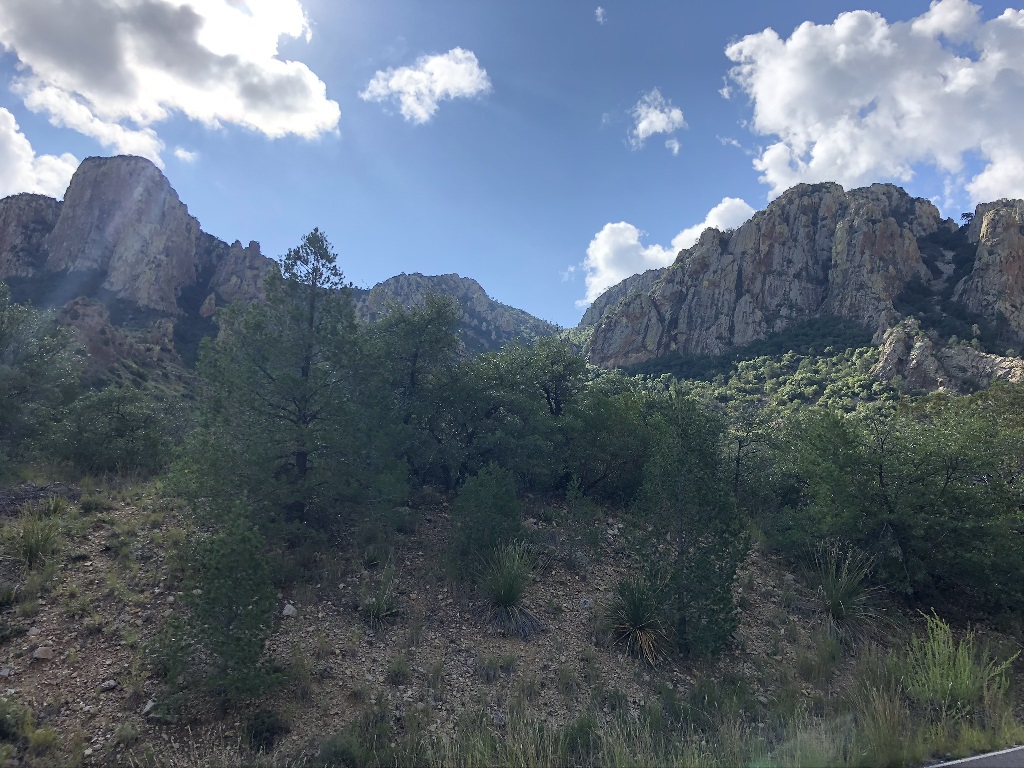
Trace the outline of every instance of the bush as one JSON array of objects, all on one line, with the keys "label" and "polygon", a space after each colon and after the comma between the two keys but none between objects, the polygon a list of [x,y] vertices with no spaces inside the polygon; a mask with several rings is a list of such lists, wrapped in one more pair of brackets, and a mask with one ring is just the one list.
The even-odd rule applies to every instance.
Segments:
[{"label": "bush", "polygon": [[486,567],[480,580],[480,586],[488,601],[490,618],[498,627],[527,638],[542,629],[539,620],[521,604],[526,587],[530,582],[535,559],[528,546],[522,542],[512,542],[498,547]]},{"label": "bush", "polygon": [[973,716],[987,702],[1004,698],[1009,685],[1009,668],[1019,654],[1004,662],[998,662],[990,658],[987,651],[980,652],[976,649],[973,631],[968,631],[964,639],[958,642],[954,640],[950,626],[934,615],[927,616],[926,638],[912,637],[904,663],[905,686],[910,699],[930,713],[937,713],[943,720],[947,717],[960,718]]},{"label": "bush", "polygon": [[609,608],[608,615],[613,643],[624,645],[629,653],[645,659],[649,664],[654,665],[663,657],[668,643],[668,635],[666,619],[666,596],[662,587],[642,578],[631,578],[619,582],[615,596]]},{"label": "bush", "polygon": [[168,466],[175,435],[175,421],[167,405],[132,388],[109,386],[103,390],[90,392],[80,397],[70,406],[54,446],[56,455],[71,462],[82,471],[94,473],[125,472],[152,475]]},{"label": "bush", "polygon": [[522,531],[522,509],[517,497],[515,481],[511,473],[491,464],[466,481],[456,499],[452,509],[455,528],[453,539],[451,566],[456,577],[466,580],[478,573],[481,554],[495,551],[499,546],[512,540]]},{"label": "bush", "polygon": [[191,631],[212,658],[212,669],[206,679],[207,684],[226,707],[260,695],[276,683],[276,676],[262,663],[265,643],[271,632],[276,593],[263,553],[263,539],[237,512],[222,530],[194,543],[187,557],[191,573],[185,585],[191,610]]}]

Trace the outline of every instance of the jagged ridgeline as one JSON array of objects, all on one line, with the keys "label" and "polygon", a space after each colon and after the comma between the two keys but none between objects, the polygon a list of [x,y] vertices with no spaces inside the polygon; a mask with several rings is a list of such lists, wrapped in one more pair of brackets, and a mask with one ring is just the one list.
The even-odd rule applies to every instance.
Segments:
[{"label": "jagged ridgeline", "polygon": [[[980,205],[961,225],[943,217],[930,201],[912,197],[896,186],[879,184],[847,192],[835,183],[794,186],[735,231],[706,230],[694,246],[681,252],[672,266],[629,278],[599,298],[580,324],[592,328],[588,355],[596,365],[703,378],[726,372],[733,362],[788,351],[815,354],[874,343],[885,346],[887,335],[898,334],[900,341],[889,345],[887,375],[911,378],[922,387],[948,386],[965,365],[982,385],[992,378],[1021,379],[1020,365],[1006,363],[999,356],[1014,355],[1024,341],[1024,201],[1003,200]],[[965,342],[971,361],[937,359]]]},{"label": "jagged ridgeline", "polygon": [[[216,332],[213,316],[218,306],[263,300],[264,278],[274,262],[262,254],[258,242],[229,244],[203,231],[159,169],[143,158],[122,156],[85,159],[72,179],[63,201],[32,194],[19,194],[0,200],[0,279],[9,285],[15,301],[59,310],[60,320],[77,328],[98,375],[116,371],[136,378],[145,367],[194,362],[199,340]],[[557,333],[558,327],[490,299],[477,282],[457,276],[400,275],[368,290],[353,290],[358,314],[368,320],[379,318],[394,302],[405,307],[421,303],[430,291],[454,298],[462,311],[458,331],[468,351],[494,350],[514,338],[533,339]]]}]

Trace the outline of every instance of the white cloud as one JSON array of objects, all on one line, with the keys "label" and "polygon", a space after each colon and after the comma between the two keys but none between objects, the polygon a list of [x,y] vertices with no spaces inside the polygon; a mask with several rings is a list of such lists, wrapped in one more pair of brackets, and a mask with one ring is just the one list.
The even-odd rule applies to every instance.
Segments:
[{"label": "white cloud", "polygon": [[595,19],[598,24],[603,25],[607,22],[607,15],[605,9],[599,6],[595,10]]},{"label": "white cloud", "polygon": [[488,93],[492,87],[486,71],[481,68],[474,53],[460,48],[454,48],[447,53],[419,57],[414,65],[377,71],[366,89],[358,94],[363,100],[376,102],[397,101],[403,116],[407,121],[421,124],[429,121],[437,111],[440,101],[462,97],[471,97]]},{"label": "white cloud", "polygon": [[671,138],[665,141],[666,148],[671,152],[673,156],[678,156],[679,152],[681,148],[680,142],[675,138]]},{"label": "white cloud", "polygon": [[31,192],[62,198],[73,174],[80,161],[71,154],[53,155],[37,155],[29,141],[20,130],[14,116],[7,110],[0,106],[0,167],[3,171],[0,175],[0,197],[23,192]]},{"label": "white cloud", "polygon": [[581,265],[586,272],[586,298],[576,302],[579,307],[586,307],[610,287],[635,274],[651,269],[667,266],[673,262],[679,252],[695,244],[704,230],[711,227],[723,230],[739,226],[755,212],[744,200],[736,198],[724,198],[719,204],[712,208],[702,222],[684,230],[674,237],[668,248],[656,244],[644,245],[641,241],[644,233],[628,222],[608,223],[595,236],[588,247],[586,257]]},{"label": "white cloud", "polygon": [[174,156],[179,160],[187,164],[191,164],[197,161],[199,157],[199,153],[194,151],[190,151],[180,147],[176,147],[174,150]]},{"label": "white cloud", "polygon": [[671,134],[687,125],[682,110],[672,105],[670,101],[665,99],[657,87],[643,95],[631,111],[635,124],[629,134],[630,144],[635,150],[642,147],[647,138],[656,134]]},{"label": "white cloud", "polygon": [[119,0],[5,0],[0,5],[0,45],[18,56],[20,71],[12,86],[29,108],[49,115],[52,123],[84,133],[114,151],[141,154],[159,163],[164,146],[153,126],[176,113],[213,127],[236,124],[274,138],[290,135],[312,138],[337,129],[340,113],[337,103],[326,98],[326,85],[302,63],[278,58],[280,37],[309,39],[310,27],[299,0]]},{"label": "white cloud", "polygon": [[833,180],[850,187],[882,180],[910,181],[919,165],[932,166],[952,179],[963,173],[965,157],[978,155],[986,166],[965,185],[973,201],[1024,196],[1024,59],[1024,11],[1009,9],[996,18],[982,22],[979,7],[965,0],[934,0],[927,12],[908,22],[891,23],[877,12],[857,11],[840,14],[831,25],[803,24],[786,40],[770,29],[743,38],[725,50],[736,66],[730,71],[731,80],[750,97],[754,108],[753,131],[777,139],[757,154],[754,165],[775,196],[797,182]]}]

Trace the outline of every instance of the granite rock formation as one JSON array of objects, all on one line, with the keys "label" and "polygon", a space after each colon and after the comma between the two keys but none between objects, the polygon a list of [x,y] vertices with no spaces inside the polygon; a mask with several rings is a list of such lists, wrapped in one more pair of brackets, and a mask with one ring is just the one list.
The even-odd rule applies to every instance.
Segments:
[{"label": "granite rock formation", "polygon": [[646,291],[615,286],[608,294],[623,298],[602,303],[589,348],[591,361],[605,367],[624,366],[675,354],[714,355],[738,348],[807,319],[832,316],[862,323],[873,331],[875,344],[908,313],[908,295],[916,288],[922,307],[933,314],[954,310],[960,322],[979,322],[998,330],[1009,342],[1024,336],[1024,236],[1021,229],[1023,201],[1000,201],[979,206],[966,233],[951,220],[944,220],[931,202],[913,197],[894,185],[878,184],[848,192],[835,183],[795,186],[734,231],[706,230],[695,245],[681,252]]}]

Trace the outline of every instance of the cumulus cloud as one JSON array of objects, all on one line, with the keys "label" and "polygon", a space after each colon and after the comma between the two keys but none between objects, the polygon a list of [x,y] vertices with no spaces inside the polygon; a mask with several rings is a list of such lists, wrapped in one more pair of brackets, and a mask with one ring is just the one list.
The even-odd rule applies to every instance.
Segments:
[{"label": "cumulus cloud", "polygon": [[681,148],[680,142],[675,138],[671,138],[665,141],[666,148],[671,152],[673,156],[678,156],[679,152]]},{"label": "cumulus cloud", "polygon": [[326,98],[326,85],[303,63],[279,59],[277,46],[281,37],[309,39],[310,27],[299,0],[129,0],[5,0],[0,5],[0,45],[18,57],[20,70],[12,85],[30,109],[46,114],[55,125],[68,127],[93,138],[111,150],[143,155],[159,163],[164,146],[153,126],[177,113],[215,128],[233,124],[276,138],[291,135],[311,138],[336,129],[341,114],[337,103]]},{"label": "cumulus cloud", "polygon": [[682,110],[665,99],[657,87],[643,95],[631,111],[635,123],[629,134],[630,145],[635,149],[640,149],[648,138],[656,134],[671,134],[687,126]]},{"label": "cumulus cloud", "polygon": [[72,176],[80,161],[71,154],[53,155],[37,155],[29,141],[21,131],[13,115],[6,109],[0,107],[0,168],[4,169],[0,176],[0,197],[22,192],[31,192],[62,198]]},{"label": "cumulus cloud", "polygon": [[174,155],[178,160],[187,164],[191,164],[197,161],[199,157],[198,152],[187,150],[181,147],[176,147],[174,150]]},{"label": "cumulus cloud", "polygon": [[602,7],[598,6],[595,10],[595,19],[599,25],[604,25],[607,20],[606,10]]},{"label": "cumulus cloud", "polygon": [[585,270],[586,298],[577,302],[578,307],[586,307],[610,287],[635,274],[648,270],[667,266],[673,262],[679,252],[695,244],[704,230],[711,227],[723,230],[739,226],[755,212],[743,199],[727,197],[709,211],[703,221],[682,231],[674,237],[668,248],[657,244],[645,245],[642,241],[644,233],[628,222],[608,223],[595,236],[588,247],[586,257],[581,266]]},{"label": "cumulus cloud", "polygon": [[1024,196],[1024,59],[1024,11],[1009,9],[990,21],[982,21],[979,6],[965,0],[934,0],[927,12],[907,22],[891,23],[877,12],[857,11],[841,14],[830,24],[803,23],[786,40],[770,29],[745,37],[725,49],[735,66],[729,71],[732,82],[750,97],[754,110],[753,131],[776,139],[757,154],[754,165],[775,196],[797,182],[833,180],[850,187],[887,179],[905,182],[913,178],[916,168],[926,164],[953,178],[965,173],[965,158],[979,156],[985,166],[965,185],[973,201]]},{"label": "cumulus cloud", "polygon": [[488,92],[493,88],[486,71],[481,68],[474,53],[461,48],[455,48],[444,54],[429,55],[418,58],[414,65],[377,71],[365,90],[358,95],[366,101],[383,102],[393,101],[398,103],[402,115],[408,121],[420,124],[428,122],[435,114],[441,101],[462,97],[474,97]]}]

